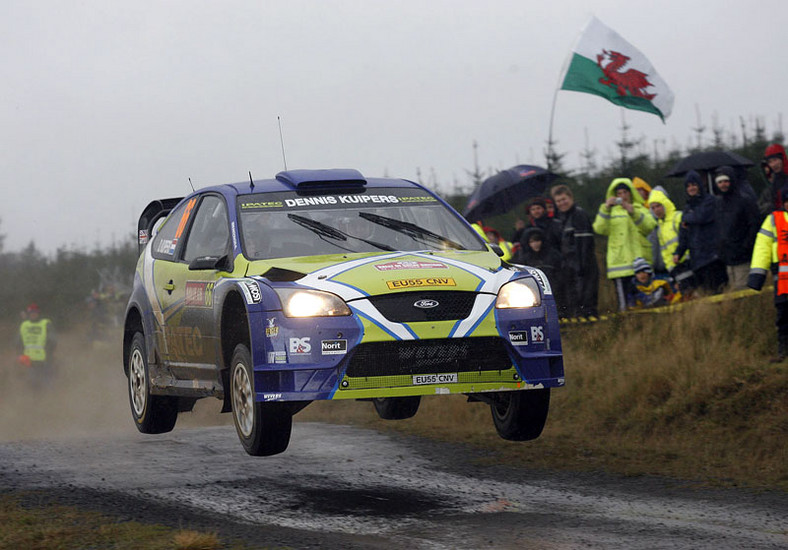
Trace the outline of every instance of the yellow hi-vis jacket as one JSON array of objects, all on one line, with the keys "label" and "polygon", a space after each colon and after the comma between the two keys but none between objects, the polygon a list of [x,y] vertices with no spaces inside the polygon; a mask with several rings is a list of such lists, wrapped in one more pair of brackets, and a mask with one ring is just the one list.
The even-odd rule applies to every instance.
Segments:
[{"label": "yellow hi-vis jacket", "polygon": [[608,187],[605,199],[615,196],[615,187],[623,182],[629,187],[632,198],[633,211],[631,215],[623,206],[617,205],[608,208],[604,202],[600,206],[592,227],[596,233],[608,237],[606,260],[607,268],[607,278],[612,279],[634,275],[632,265],[635,258],[649,256],[641,240],[641,236],[647,236],[656,226],[656,221],[653,215],[644,207],[642,198],[628,178],[615,178]]},{"label": "yellow hi-vis jacket", "polygon": [[[779,230],[788,228],[788,212],[782,211],[776,211],[765,218],[756,237],[751,260],[750,275],[758,275],[765,278],[773,263],[778,265],[778,274],[776,278],[776,295],[788,294],[788,286],[786,282],[788,271],[788,254],[783,254],[782,259],[778,251],[780,247],[778,236]],[[777,216],[783,218],[778,221]]]},{"label": "yellow hi-vis jacket", "polygon": [[23,354],[28,356],[33,361],[37,361],[42,362],[47,360],[46,353],[47,330],[50,320],[46,319],[35,321],[25,320],[20,327],[20,335],[23,346]]},{"label": "yellow hi-vis jacket", "polygon": [[[682,216],[682,212],[676,209],[675,205],[661,189],[656,188],[651,191],[649,198],[649,204],[657,203],[663,205],[665,212],[664,219],[657,219],[657,232],[660,250],[660,255],[667,270],[672,271],[676,264],[673,261],[673,255],[678,245],[678,235]],[[681,262],[686,261],[689,257],[689,252],[688,250],[680,260]]]}]

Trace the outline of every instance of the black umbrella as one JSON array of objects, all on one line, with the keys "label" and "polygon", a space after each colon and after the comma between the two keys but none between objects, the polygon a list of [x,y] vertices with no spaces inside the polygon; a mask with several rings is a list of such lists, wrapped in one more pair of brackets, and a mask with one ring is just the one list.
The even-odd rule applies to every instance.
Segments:
[{"label": "black umbrella", "polygon": [[531,198],[542,195],[548,187],[559,176],[538,166],[526,165],[519,165],[503,171],[483,181],[471,195],[465,208],[463,214],[466,219],[473,222],[510,211],[519,204]]},{"label": "black umbrella", "polygon": [[736,153],[725,151],[708,151],[693,154],[681,160],[675,164],[667,176],[682,176],[692,170],[699,171],[711,171],[721,166],[742,167],[749,167],[755,165],[752,161]]}]

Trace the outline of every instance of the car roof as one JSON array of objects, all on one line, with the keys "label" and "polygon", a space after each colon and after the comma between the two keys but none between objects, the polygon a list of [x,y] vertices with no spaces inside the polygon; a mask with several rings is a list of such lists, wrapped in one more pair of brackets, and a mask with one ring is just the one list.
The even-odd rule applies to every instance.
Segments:
[{"label": "car roof", "polygon": [[225,194],[240,195],[268,192],[301,191],[326,192],[351,189],[391,187],[427,189],[419,184],[409,180],[393,178],[368,178],[362,175],[359,171],[350,169],[329,169],[327,170],[293,170],[280,172],[272,179],[253,180],[201,188],[198,192],[215,191]]}]

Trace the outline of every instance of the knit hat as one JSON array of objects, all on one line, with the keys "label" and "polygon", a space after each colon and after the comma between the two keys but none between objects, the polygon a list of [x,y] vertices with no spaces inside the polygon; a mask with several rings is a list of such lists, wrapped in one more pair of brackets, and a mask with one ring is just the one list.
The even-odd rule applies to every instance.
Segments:
[{"label": "knit hat", "polygon": [[614,193],[621,189],[626,190],[631,192],[631,187],[627,184],[622,182],[622,183],[617,184],[614,189]]},{"label": "knit hat", "polygon": [[527,204],[527,208],[529,208],[533,205],[538,205],[544,207],[542,208],[546,208],[546,201],[544,197],[535,197]]},{"label": "knit hat", "polygon": [[648,261],[641,257],[637,257],[633,262],[632,266],[635,273],[642,272],[640,271],[645,271],[649,273],[653,273],[652,268]]}]

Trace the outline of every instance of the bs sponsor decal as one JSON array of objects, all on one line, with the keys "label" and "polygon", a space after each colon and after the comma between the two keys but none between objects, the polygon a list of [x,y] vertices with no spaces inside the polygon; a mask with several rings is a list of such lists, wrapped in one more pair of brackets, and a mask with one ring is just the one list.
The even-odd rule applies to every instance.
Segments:
[{"label": "bs sponsor decal", "polygon": [[446,383],[458,383],[458,373],[445,373],[443,374],[413,375],[413,385],[441,384]]},{"label": "bs sponsor decal", "polygon": [[430,286],[456,286],[456,282],[453,278],[443,277],[430,277],[424,278],[405,279],[386,281],[388,288],[393,290],[395,289]]},{"label": "bs sponsor decal", "polygon": [[386,271],[410,269],[446,269],[447,265],[437,262],[407,261],[394,261],[381,264],[375,264],[374,266],[377,271]]},{"label": "bs sponsor decal", "polygon": [[267,353],[268,364],[282,364],[287,363],[287,357],[286,352],[282,351],[273,351]]},{"label": "bs sponsor decal", "polygon": [[347,339],[336,339],[334,340],[321,340],[321,355],[343,355],[347,353]]},{"label": "bs sponsor decal", "polygon": [[265,335],[268,337],[274,337],[278,336],[279,332],[279,327],[275,325],[276,318],[267,318],[267,325],[265,329]]},{"label": "bs sponsor decal", "polygon": [[516,346],[521,345],[528,345],[528,335],[527,331],[509,331],[509,339],[512,344]]},{"label": "bs sponsor decal", "polygon": [[213,306],[213,298],[215,282],[195,281],[187,281],[185,289],[185,304],[188,306],[209,308]]},{"label": "bs sponsor decal", "polygon": [[541,343],[545,341],[544,330],[544,326],[532,326],[530,330],[531,332],[531,341],[534,343]]},{"label": "bs sponsor decal", "polygon": [[302,338],[289,338],[289,350],[291,354],[298,355],[303,355],[311,353],[311,349],[312,349],[310,341],[312,339],[309,337]]},{"label": "bs sponsor decal", "polygon": [[551,286],[547,277],[541,270],[531,267],[527,267],[528,272],[535,278],[542,288],[545,294],[552,294]]},{"label": "bs sponsor decal", "polygon": [[262,300],[262,295],[258,285],[255,281],[247,280],[240,281],[242,290],[244,293],[249,304],[259,304]]},{"label": "bs sponsor decal", "polygon": [[144,229],[140,229],[138,235],[138,241],[139,245],[143,245],[147,244],[148,240],[148,231]]}]

